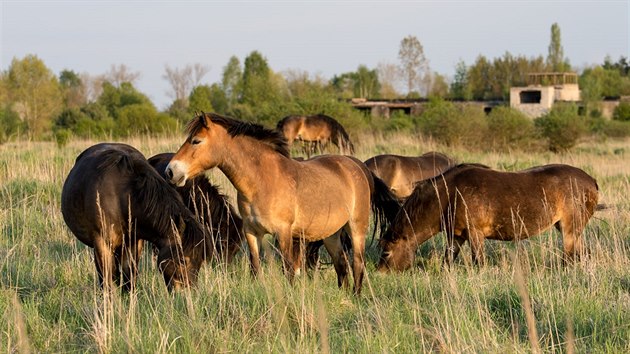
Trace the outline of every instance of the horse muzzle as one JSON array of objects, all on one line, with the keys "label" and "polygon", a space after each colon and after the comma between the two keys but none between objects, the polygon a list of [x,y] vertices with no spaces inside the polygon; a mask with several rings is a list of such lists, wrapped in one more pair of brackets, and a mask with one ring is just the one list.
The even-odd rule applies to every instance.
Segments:
[{"label": "horse muzzle", "polygon": [[179,187],[181,187],[185,185],[187,178],[186,169],[181,168],[182,163],[176,161],[168,164],[165,170],[165,174],[168,182]]}]

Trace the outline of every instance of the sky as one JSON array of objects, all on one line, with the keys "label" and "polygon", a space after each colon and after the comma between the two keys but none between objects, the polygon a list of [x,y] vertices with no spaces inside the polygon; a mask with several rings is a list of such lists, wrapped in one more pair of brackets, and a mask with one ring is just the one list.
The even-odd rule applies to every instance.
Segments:
[{"label": "sky", "polygon": [[107,72],[112,65],[124,64],[141,75],[135,86],[153,101],[159,109],[165,109],[172,101],[169,84],[163,77],[166,64],[173,68],[182,68],[188,64],[202,63],[211,69],[201,82],[209,84],[219,81],[224,67],[232,55],[243,61],[254,49],[264,55],[273,71],[301,70],[329,79],[335,75],[356,70],[360,64],[374,69],[380,63],[398,63],[399,42],[408,35],[416,36],[422,44],[431,69],[452,78],[456,63],[462,60],[470,66],[480,54],[492,59],[507,53],[530,57],[547,55],[551,24],[558,23],[565,55],[573,66],[579,68],[602,63],[607,54],[615,61],[621,56],[630,56],[629,0],[550,1],[540,0],[519,1],[515,0],[369,1],[142,1],[85,0],[60,1],[0,0],[0,70],[6,71],[14,58],[20,59],[29,54],[35,54],[56,74],[65,69],[97,75]]}]

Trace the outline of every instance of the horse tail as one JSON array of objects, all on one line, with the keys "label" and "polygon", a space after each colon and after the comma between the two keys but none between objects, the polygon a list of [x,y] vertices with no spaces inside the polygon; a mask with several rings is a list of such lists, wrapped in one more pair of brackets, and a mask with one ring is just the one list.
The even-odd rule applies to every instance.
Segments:
[{"label": "horse tail", "polygon": [[373,181],[373,189],[371,195],[371,205],[373,213],[375,217],[375,224],[373,234],[373,240],[376,233],[377,227],[379,230],[379,236],[383,235],[388,227],[392,225],[397,215],[401,208],[401,204],[384,181],[378,177],[371,171],[369,172]]},{"label": "horse tail", "polygon": [[352,154],[354,154],[354,146],[349,137],[348,133],[344,128],[338,121],[331,117],[323,114],[318,115],[328,122],[331,130],[331,141],[340,148],[347,150]]}]

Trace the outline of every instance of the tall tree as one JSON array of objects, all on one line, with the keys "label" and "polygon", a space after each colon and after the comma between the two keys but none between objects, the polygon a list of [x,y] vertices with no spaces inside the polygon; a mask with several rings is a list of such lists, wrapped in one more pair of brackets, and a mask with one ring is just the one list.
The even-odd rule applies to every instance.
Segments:
[{"label": "tall tree", "polygon": [[62,90],[64,103],[67,108],[77,108],[87,103],[87,98],[86,100],[84,85],[79,75],[71,70],[63,70],[59,76],[59,82]]},{"label": "tall tree", "polygon": [[354,93],[355,97],[372,98],[378,97],[379,92],[380,88],[377,71],[368,69],[365,65],[359,65],[356,72],[354,76]]},{"label": "tall tree", "polygon": [[425,56],[423,48],[419,40],[414,35],[409,35],[401,41],[398,55],[400,62],[400,68],[402,75],[405,79],[408,91],[409,94],[416,89],[420,89],[422,82],[422,80],[428,71],[428,61]]},{"label": "tall tree", "polygon": [[561,33],[559,25],[555,22],[551,27],[551,36],[550,43],[548,49],[547,63],[549,67],[549,69],[555,72],[563,72],[569,70],[568,63],[565,61],[563,49],[561,42]]},{"label": "tall tree", "polygon": [[171,86],[171,92],[169,92],[170,96],[175,100],[185,102],[194,87],[198,86],[203,78],[209,71],[209,67],[199,63],[189,64],[182,68],[172,68],[166,64],[163,78],[168,81]]},{"label": "tall tree", "polygon": [[14,109],[27,124],[29,137],[34,138],[39,138],[50,129],[52,122],[52,118],[56,116],[60,111],[62,107],[62,95],[58,80],[54,74],[45,66],[44,62],[34,55],[28,55],[20,60],[14,58],[8,71],[6,78],[9,99],[12,104]]},{"label": "tall tree", "polygon": [[468,83],[468,78],[467,67],[464,61],[460,60],[456,65],[455,70],[455,74],[452,82],[450,88],[450,92],[451,98],[461,100],[469,100],[473,97]]},{"label": "tall tree", "polygon": [[271,71],[265,58],[257,51],[253,51],[245,60],[242,87],[242,102],[248,104],[253,107],[268,100],[274,96],[274,88],[272,87],[271,76]]},{"label": "tall tree", "polygon": [[225,94],[229,107],[230,107],[240,99],[242,89],[243,71],[239,60],[236,56],[232,56],[226,65],[223,69],[222,77],[221,86]]}]

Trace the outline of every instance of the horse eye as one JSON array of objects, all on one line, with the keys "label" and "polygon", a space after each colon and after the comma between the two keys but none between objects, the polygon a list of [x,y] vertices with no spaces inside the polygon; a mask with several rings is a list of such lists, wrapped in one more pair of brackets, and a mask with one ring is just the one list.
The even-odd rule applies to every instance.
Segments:
[{"label": "horse eye", "polygon": [[196,145],[202,142],[201,141],[200,139],[193,139],[191,142],[192,145]]}]

